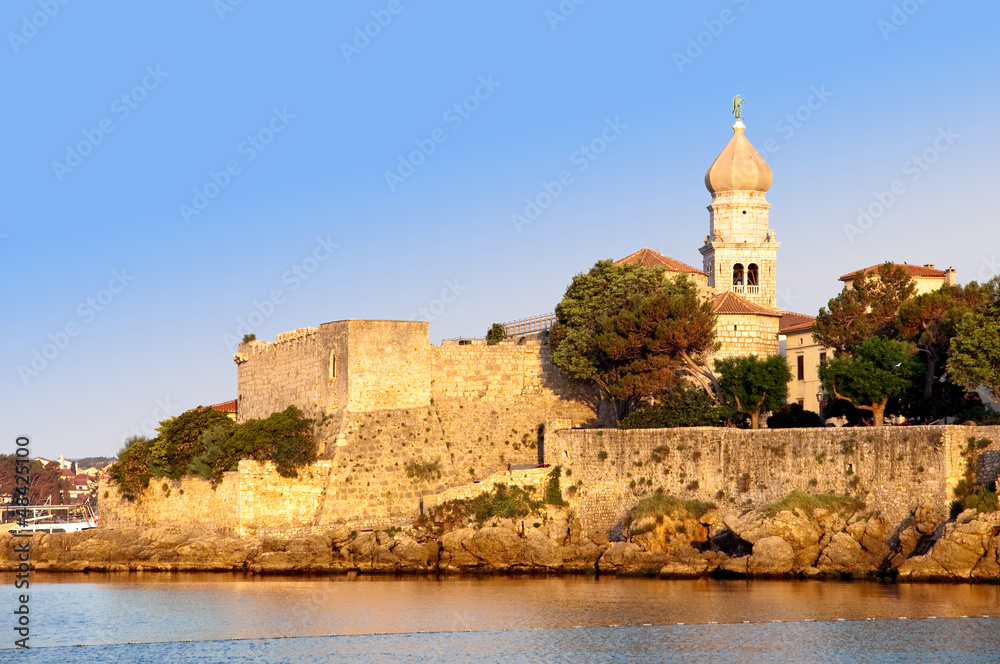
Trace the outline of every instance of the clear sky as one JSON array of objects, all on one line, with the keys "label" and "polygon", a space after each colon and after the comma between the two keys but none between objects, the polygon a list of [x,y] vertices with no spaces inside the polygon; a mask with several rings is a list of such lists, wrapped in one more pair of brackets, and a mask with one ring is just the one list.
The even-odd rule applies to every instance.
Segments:
[{"label": "clear sky", "polygon": [[779,306],[812,315],[840,290],[840,274],[887,260],[955,267],[962,283],[1000,273],[997,213],[998,3],[984,1],[872,0],[829,3],[720,0],[701,2],[554,0],[493,2],[396,0],[269,2],[249,0],[183,0],[167,3],[7,0],[0,11],[0,67],[5,85],[0,271],[6,287],[0,379],[0,451],[11,452],[18,434],[30,434],[35,455],[113,455],[128,433],[186,409],[236,398],[236,369],[231,356],[244,331],[272,341],[277,333],[346,318],[429,319],[432,343],[453,336],[482,336],[491,323],[552,311],[572,277],[603,257],[619,258],[645,246],[700,268],[698,248],[709,228],[704,173],[732,135],[731,97],[743,93],[746,135],[773,167],[771,224],[778,232]]}]

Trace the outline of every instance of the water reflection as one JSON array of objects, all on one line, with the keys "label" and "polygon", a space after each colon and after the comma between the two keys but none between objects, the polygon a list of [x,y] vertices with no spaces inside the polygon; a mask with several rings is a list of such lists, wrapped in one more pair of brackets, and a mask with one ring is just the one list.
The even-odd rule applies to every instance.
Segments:
[{"label": "water reflection", "polygon": [[143,574],[32,575],[32,644],[60,645],[329,635],[520,630],[590,627],[724,623],[821,621],[974,616],[1000,613],[1000,586],[862,583],[628,579],[572,577],[543,578],[329,577],[249,577],[240,575],[151,573]]}]

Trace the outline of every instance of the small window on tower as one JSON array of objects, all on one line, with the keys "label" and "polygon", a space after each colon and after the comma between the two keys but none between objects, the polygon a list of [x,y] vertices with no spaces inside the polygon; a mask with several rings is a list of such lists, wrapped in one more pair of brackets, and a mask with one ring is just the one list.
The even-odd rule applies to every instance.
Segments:
[{"label": "small window on tower", "polygon": [[733,268],[733,282],[732,282],[734,286],[740,286],[744,285],[744,266],[740,263],[736,263]]},{"label": "small window on tower", "polygon": [[758,276],[758,268],[757,264],[749,264],[747,274],[747,285],[754,286],[759,285]]},{"label": "small window on tower", "polygon": [[331,351],[329,358],[329,378],[331,382],[336,376],[336,360],[335,351]]},{"label": "small window on tower", "polygon": [[748,211],[744,210],[743,209],[742,214],[746,215],[748,213],[746,212]]}]

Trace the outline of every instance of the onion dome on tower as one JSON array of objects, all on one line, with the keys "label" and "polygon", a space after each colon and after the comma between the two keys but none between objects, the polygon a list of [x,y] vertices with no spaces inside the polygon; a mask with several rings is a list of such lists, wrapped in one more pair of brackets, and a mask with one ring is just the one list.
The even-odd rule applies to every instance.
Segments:
[{"label": "onion dome on tower", "polygon": [[733,125],[734,135],[707,171],[705,177],[705,185],[712,194],[722,191],[732,191],[736,190],[766,192],[772,184],[772,171],[763,158],[746,138],[744,134],[745,126],[740,119]]}]

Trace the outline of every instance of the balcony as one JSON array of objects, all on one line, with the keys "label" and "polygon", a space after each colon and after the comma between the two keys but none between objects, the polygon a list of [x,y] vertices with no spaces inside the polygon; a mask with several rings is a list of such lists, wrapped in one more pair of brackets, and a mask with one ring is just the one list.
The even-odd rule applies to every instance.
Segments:
[{"label": "balcony", "polygon": [[760,285],[733,285],[732,290],[735,294],[742,295],[756,296],[760,294]]}]

